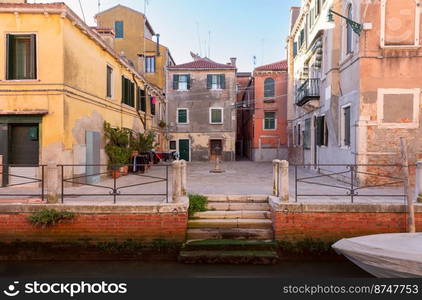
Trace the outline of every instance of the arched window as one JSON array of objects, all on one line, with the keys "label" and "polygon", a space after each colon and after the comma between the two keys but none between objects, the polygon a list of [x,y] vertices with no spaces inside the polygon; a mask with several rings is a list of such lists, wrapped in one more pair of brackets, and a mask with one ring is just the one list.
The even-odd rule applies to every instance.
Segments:
[{"label": "arched window", "polygon": [[[352,27],[350,24],[346,23],[346,48],[347,54],[353,52],[353,32]],[[353,20],[353,11],[352,4],[349,4],[347,8],[347,17],[352,20]]]},{"label": "arched window", "polygon": [[275,97],[275,83],[274,79],[270,78],[266,78],[264,82],[264,97]]}]

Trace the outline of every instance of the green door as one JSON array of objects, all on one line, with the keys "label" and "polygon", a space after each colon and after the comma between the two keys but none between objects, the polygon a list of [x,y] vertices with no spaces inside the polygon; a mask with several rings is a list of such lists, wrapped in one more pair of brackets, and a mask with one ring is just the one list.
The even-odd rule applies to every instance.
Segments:
[{"label": "green door", "polygon": [[189,140],[187,139],[183,139],[179,140],[179,147],[180,159],[183,160],[188,161],[190,160],[189,153]]}]

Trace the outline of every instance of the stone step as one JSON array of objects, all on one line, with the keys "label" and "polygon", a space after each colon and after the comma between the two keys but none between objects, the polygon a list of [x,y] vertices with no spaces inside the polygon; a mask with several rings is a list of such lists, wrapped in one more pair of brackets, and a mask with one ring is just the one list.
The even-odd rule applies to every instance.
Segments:
[{"label": "stone step", "polygon": [[193,251],[202,250],[277,250],[277,242],[270,240],[244,240],[222,239],[212,239],[210,240],[195,240],[187,241],[183,246],[182,250],[189,250]]},{"label": "stone step", "polygon": [[201,219],[271,219],[271,213],[268,211],[245,211],[241,210],[237,211],[221,211],[215,210],[217,211],[211,211],[199,212],[195,213],[192,219],[196,219],[194,218]]},{"label": "stone step", "polygon": [[272,228],[272,220],[266,219],[196,219],[188,221],[188,228],[257,228],[255,229],[262,228]]},{"label": "stone step", "polygon": [[249,240],[271,240],[274,238],[273,229],[260,229],[238,228],[191,228],[187,230],[187,240],[196,240],[219,239],[226,239]]},{"label": "stone step", "polygon": [[268,203],[268,196],[266,195],[205,195],[207,198],[209,202],[236,202],[255,203]]},{"label": "stone step", "polygon": [[199,251],[181,251],[179,255],[179,261],[183,263],[190,263],[225,264],[273,264],[277,263],[279,258],[276,251],[268,250],[233,250],[229,251],[225,250],[224,251],[206,250],[201,250]]},{"label": "stone step", "polygon": [[223,211],[237,211],[241,210],[258,211],[256,210],[263,211],[269,211],[270,207],[268,203],[254,203],[232,202],[229,203],[225,202],[215,202],[209,201],[207,204],[206,208],[210,210]]}]

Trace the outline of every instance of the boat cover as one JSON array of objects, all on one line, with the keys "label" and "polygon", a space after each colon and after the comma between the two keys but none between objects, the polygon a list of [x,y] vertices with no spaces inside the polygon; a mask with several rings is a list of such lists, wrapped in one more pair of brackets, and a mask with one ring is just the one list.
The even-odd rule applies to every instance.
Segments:
[{"label": "boat cover", "polygon": [[363,269],[375,276],[383,278],[412,277],[422,277],[422,233],[394,233],[390,234],[382,234],[363,236],[354,238],[342,239],[331,246],[338,252],[342,254]]}]

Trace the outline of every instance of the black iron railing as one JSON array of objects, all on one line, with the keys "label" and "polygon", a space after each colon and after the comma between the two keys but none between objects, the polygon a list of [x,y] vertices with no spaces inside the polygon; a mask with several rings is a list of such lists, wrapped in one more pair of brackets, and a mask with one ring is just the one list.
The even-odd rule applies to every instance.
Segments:
[{"label": "black iron railing", "polygon": [[300,106],[311,100],[320,98],[320,81],[319,77],[314,79],[308,79],[304,81],[302,85],[297,88],[296,93],[296,104]]},{"label": "black iron railing", "polygon": [[[162,164],[154,165],[154,168],[162,168],[164,175],[160,176],[150,175],[146,173],[147,165],[143,164],[115,165],[94,164],[92,165],[78,165],[66,164],[64,165],[58,165],[61,170],[61,202],[64,203],[65,198],[86,197],[112,196],[114,205],[117,201],[117,197],[128,197],[157,196],[165,196],[168,203],[169,185],[168,181],[169,175],[169,164]],[[165,192],[161,193],[145,192],[125,192],[125,190],[135,187],[141,187],[161,182],[165,188]],[[73,173],[73,168],[80,168],[95,167],[105,169],[105,171],[92,172],[88,174],[66,177],[65,174]],[[138,182],[119,185],[125,178],[129,178],[129,176],[133,176],[144,179],[151,180],[147,182]],[[68,193],[65,191],[78,186],[85,186],[99,189],[94,191],[87,189],[82,192],[72,192]],[[117,173],[122,173],[121,168],[127,167],[128,171],[127,176],[117,176]],[[91,180],[96,177],[101,177],[97,180]],[[72,168],[71,172],[67,172],[69,168]],[[103,177],[107,177],[111,182],[106,179]],[[67,184],[73,185],[70,188]],[[109,192],[99,192],[104,190]]]},{"label": "black iron railing", "polygon": [[[0,197],[40,197],[42,202],[44,201],[45,193],[45,169],[46,165],[32,164],[0,164],[0,176],[2,180],[0,182],[0,189],[4,189],[8,191],[5,193],[0,193]],[[37,168],[40,170],[40,174],[36,177],[31,177],[20,175],[10,173],[10,168]],[[15,188],[24,186],[33,185],[38,184],[37,189],[41,189],[39,193],[21,193],[16,189],[12,190],[8,188],[15,187]],[[12,178],[16,178],[21,179],[27,181],[23,181],[10,184],[9,181]]]},{"label": "black iron railing", "polygon": [[[297,164],[293,165],[295,182],[295,201],[298,202],[298,198],[303,197],[349,197],[353,204],[356,197],[370,197],[401,198],[407,199],[405,188],[407,178],[393,175],[399,173],[400,175],[401,165],[393,164]],[[391,194],[385,193],[381,194],[373,193],[360,192],[372,188],[379,188],[382,187],[394,187],[403,188],[403,194]],[[299,183],[316,186],[321,186],[325,187],[324,191],[331,189],[334,193],[318,193],[315,188],[309,193],[301,193]],[[319,172],[315,175],[300,177],[298,171],[299,168],[314,168]],[[325,179],[330,177],[334,182],[320,181],[317,179]],[[301,185],[302,189],[305,186]],[[329,169],[335,169],[330,171]]]}]

